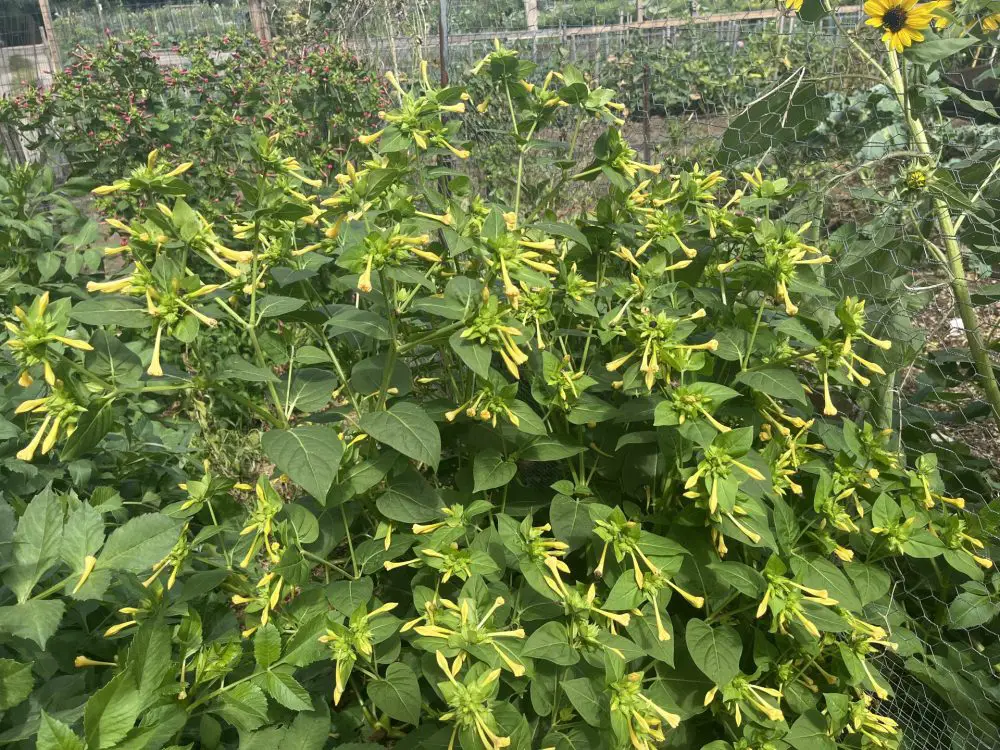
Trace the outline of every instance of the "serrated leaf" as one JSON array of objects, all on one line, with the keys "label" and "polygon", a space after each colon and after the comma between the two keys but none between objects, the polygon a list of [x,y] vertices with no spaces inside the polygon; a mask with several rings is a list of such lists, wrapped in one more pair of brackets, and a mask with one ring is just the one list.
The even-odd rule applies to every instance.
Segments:
[{"label": "serrated leaf", "polygon": [[249,682],[244,682],[223,693],[219,700],[219,707],[215,710],[220,716],[232,724],[241,732],[251,731],[263,725],[267,720],[267,700],[261,688]]},{"label": "serrated leaf", "polygon": [[267,624],[259,628],[255,634],[253,643],[255,660],[259,668],[266,670],[281,657],[281,637],[279,632],[273,624],[269,622]]},{"label": "serrated leaf", "polygon": [[10,659],[0,659],[0,711],[4,711],[20,704],[30,695],[34,685],[31,664],[23,663]]},{"label": "serrated leaf", "polygon": [[411,724],[418,724],[420,717],[421,697],[417,678],[412,669],[401,662],[395,662],[388,667],[385,679],[370,681],[367,690],[368,696],[376,706],[392,718]]},{"label": "serrated leaf", "polygon": [[37,740],[37,750],[85,750],[85,743],[66,724],[42,711],[39,721]]},{"label": "serrated leaf", "polygon": [[290,710],[297,711],[307,711],[312,709],[309,693],[292,675],[285,672],[275,671],[270,671],[263,675],[263,687],[273,699]]},{"label": "serrated leaf", "polygon": [[335,480],[345,448],[334,429],[319,425],[309,425],[285,430],[270,430],[261,437],[261,446],[264,452],[282,472],[286,474],[298,485],[320,502],[325,502],[326,497]]},{"label": "serrated leaf", "polygon": [[84,711],[84,732],[88,750],[102,750],[113,746],[132,729],[142,707],[139,692],[134,686],[130,675],[125,672],[119,672],[109,683],[93,694],[87,702]]},{"label": "serrated leaf", "polygon": [[25,602],[34,586],[58,559],[63,536],[63,510],[59,500],[49,487],[31,499],[18,522],[13,538],[14,565],[4,574],[4,581],[16,595],[19,602]]},{"label": "serrated leaf", "polygon": [[0,607],[0,633],[4,633],[35,642],[40,648],[44,649],[48,640],[56,633],[65,609],[65,604],[60,600],[47,600],[35,599],[11,606]]},{"label": "serrated leaf", "polygon": [[389,411],[366,413],[360,420],[360,428],[376,440],[393,448],[409,458],[427,465],[436,470],[440,459],[441,449],[440,431],[434,422],[420,406],[409,402],[395,403]]}]

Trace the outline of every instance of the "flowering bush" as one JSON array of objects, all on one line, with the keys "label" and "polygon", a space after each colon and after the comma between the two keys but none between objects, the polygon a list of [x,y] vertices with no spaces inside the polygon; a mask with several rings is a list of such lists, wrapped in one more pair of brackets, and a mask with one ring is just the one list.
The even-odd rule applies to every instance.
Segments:
[{"label": "flowering bush", "polygon": [[78,50],[75,61],[59,74],[49,89],[37,89],[0,103],[0,122],[11,123],[27,136],[32,146],[47,154],[62,153],[73,174],[98,185],[115,179],[156,148],[198,166],[198,198],[205,203],[232,198],[231,182],[253,172],[257,165],[247,163],[247,153],[257,153],[253,136],[262,129],[276,136],[288,153],[326,175],[348,154],[355,129],[372,123],[381,105],[379,88],[358,60],[328,40],[293,47],[286,40],[267,44],[248,34],[200,40],[165,49],[143,34],[124,39],[111,38],[93,50]]},{"label": "flowering bush", "polygon": [[[357,139],[367,151],[324,183],[271,137],[253,141],[266,159],[253,178],[239,181],[240,206],[209,216],[193,207],[196,166],[157,153],[95,192],[146,199],[138,213],[110,223],[125,240],[101,275],[12,309],[4,342],[2,560],[0,732],[12,742],[43,748],[320,747],[607,748],[896,748],[901,733],[878,703],[891,692],[879,664],[892,653],[921,665],[929,629],[979,626],[994,580],[992,553],[943,481],[934,455],[906,456],[889,429],[850,418],[877,380],[903,365],[874,324],[870,303],[823,286],[829,255],[793,210],[794,185],[750,171],[739,178],[694,166],[671,175],[639,160],[617,129],[621,110],[612,92],[556,72],[528,85],[531,65],[499,46],[475,68],[510,113],[518,151],[512,203],[496,205],[476,194],[449,161],[472,159],[462,136],[466,91],[388,77],[392,99],[381,124]],[[552,168],[557,187],[537,200],[520,189],[524,165],[557,110],[607,127],[587,160],[563,159]],[[953,602],[933,623],[914,618],[893,584],[904,576],[916,597],[929,592]],[[572,220],[558,209],[562,185],[588,180],[598,195],[590,210]]]}]

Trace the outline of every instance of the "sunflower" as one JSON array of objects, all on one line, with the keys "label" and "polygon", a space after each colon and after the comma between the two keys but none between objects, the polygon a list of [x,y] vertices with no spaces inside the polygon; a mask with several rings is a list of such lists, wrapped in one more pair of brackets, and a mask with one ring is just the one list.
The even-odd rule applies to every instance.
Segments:
[{"label": "sunflower", "polygon": [[882,39],[889,47],[897,52],[901,52],[914,42],[924,41],[923,30],[928,28],[934,18],[933,11],[938,6],[935,2],[919,5],[916,0],[868,0],[864,5],[864,12],[870,17],[865,24],[884,30]]},{"label": "sunflower", "polygon": [[[933,23],[935,29],[941,30],[946,28],[950,24],[951,19],[943,15],[935,15]],[[937,9],[953,13],[955,8],[953,0],[939,0],[934,4]]]}]

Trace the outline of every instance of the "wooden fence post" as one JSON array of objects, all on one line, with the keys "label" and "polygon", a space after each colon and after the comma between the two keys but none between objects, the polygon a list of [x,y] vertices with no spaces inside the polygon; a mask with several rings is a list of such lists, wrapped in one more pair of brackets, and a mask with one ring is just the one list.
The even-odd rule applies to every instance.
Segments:
[{"label": "wooden fence post", "polygon": [[44,34],[49,56],[50,68],[50,72],[53,76],[61,70],[61,66],[58,42],[55,36],[49,4],[48,0],[38,0],[39,7],[42,17]]},{"label": "wooden fence post", "polygon": [[250,17],[252,28],[256,36],[263,41],[271,41],[271,34],[266,13],[261,3],[261,0],[248,0]]},{"label": "wooden fence post", "polygon": [[526,19],[527,30],[532,31],[538,30],[538,7],[537,0],[524,0],[524,4]]}]

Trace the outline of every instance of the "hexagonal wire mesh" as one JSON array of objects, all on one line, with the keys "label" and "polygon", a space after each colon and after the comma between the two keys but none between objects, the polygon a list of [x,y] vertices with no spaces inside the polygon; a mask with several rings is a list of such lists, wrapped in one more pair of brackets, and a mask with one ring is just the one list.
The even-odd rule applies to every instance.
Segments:
[{"label": "hexagonal wire mesh", "polygon": [[[812,222],[811,239],[826,242],[835,260],[825,271],[825,283],[837,292],[865,297],[884,337],[891,338],[904,361],[882,389],[851,404],[850,418],[866,417],[896,430],[900,446],[910,457],[934,452],[950,490],[965,497],[967,524],[996,551],[1000,524],[1000,435],[980,391],[967,345],[967,323],[956,307],[950,271],[933,250],[931,219],[909,141],[899,123],[900,109],[865,57],[880,50],[877,34],[863,28],[860,8],[846,6],[814,23],[805,23],[775,5],[741,0],[381,0],[314,4],[308,0],[272,0],[266,7],[273,33],[302,33],[314,28],[332,31],[376,67],[413,73],[420,58],[448,71],[453,81],[469,82],[466,73],[497,37],[538,65],[537,75],[570,65],[618,93],[630,112],[624,133],[644,158],[676,165],[715,158],[737,169],[758,167],[802,182],[808,201],[794,219]],[[936,596],[933,565],[922,574],[900,570],[896,587],[921,628],[922,649],[880,659],[879,668],[894,690],[880,708],[898,720],[904,732],[903,746],[915,750],[984,750],[1000,748],[1000,632],[1000,595],[971,581],[961,602]],[[994,354],[1000,346],[1000,285],[990,284],[1000,273],[1000,236],[989,206],[1000,197],[989,181],[1000,166],[1000,133],[990,109],[998,100],[993,66],[998,48],[987,40],[946,73],[950,99],[925,102],[932,141],[940,151],[939,188],[973,198],[959,207],[962,250],[981,335]],[[170,40],[249,26],[243,1],[229,0],[212,4],[86,9],[55,4],[57,48],[65,53],[110,31],[142,30]],[[13,92],[33,78],[44,86],[52,66],[34,19],[0,14],[0,95]],[[502,164],[511,147],[488,117],[470,121],[468,135]],[[782,102],[777,120],[759,117],[763,102]],[[475,175],[486,193],[496,188],[488,171]],[[570,138],[567,126],[556,126],[550,140]],[[582,206],[592,197],[585,191],[566,197]],[[597,131],[579,134],[582,149],[596,139]],[[794,113],[804,125],[778,128]],[[873,612],[872,618],[888,621],[889,612]]]}]

